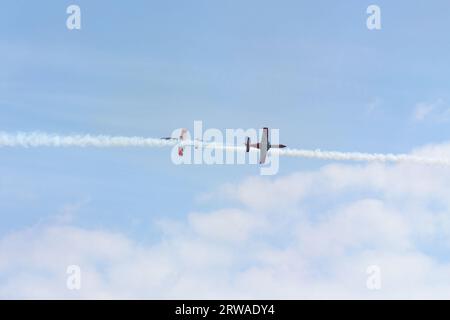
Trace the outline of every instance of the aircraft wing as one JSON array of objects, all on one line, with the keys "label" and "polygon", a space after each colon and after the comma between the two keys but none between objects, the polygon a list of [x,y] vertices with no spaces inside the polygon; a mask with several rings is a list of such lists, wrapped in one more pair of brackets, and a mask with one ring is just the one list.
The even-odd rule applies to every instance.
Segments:
[{"label": "aircraft wing", "polygon": [[265,162],[265,161],[267,153],[267,148],[260,148],[260,164],[266,163]]},{"label": "aircraft wing", "polygon": [[263,128],[263,133],[261,138],[260,147],[262,149],[266,149],[267,152],[268,148],[268,128]]},{"label": "aircraft wing", "polygon": [[268,149],[268,128],[263,128],[263,131],[260,144],[259,143],[260,155],[260,164],[263,164],[265,161]]}]

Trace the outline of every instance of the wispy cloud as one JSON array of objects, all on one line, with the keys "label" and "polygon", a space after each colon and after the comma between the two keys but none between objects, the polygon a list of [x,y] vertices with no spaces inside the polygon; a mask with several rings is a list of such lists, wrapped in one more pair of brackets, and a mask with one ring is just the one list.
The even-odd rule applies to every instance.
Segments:
[{"label": "wispy cloud", "polygon": [[417,103],[414,109],[413,115],[413,119],[418,122],[424,121],[429,120],[427,121],[440,122],[446,122],[450,120],[450,108],[443,98],[439,98],[439,99],[432,101],[425,102],[421,102]]}]

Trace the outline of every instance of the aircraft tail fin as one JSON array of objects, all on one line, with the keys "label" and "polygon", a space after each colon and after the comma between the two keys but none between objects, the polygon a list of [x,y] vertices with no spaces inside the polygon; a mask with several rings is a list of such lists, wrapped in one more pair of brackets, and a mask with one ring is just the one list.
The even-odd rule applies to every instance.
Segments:
[{"label": "aircraft tail fin", "polygon": [[251,144],[250,137],[247,137],[246,140],[245,144],[246,148],[246,152],[249,152],[250,150],[250,148],[255,148],[260,149],[260,143],[255,143]]},{"label": "aircraft tail fin", "polygon": [[245,143],[246,147],[246,152],[248,153],[250,149],[250,137],[247,137],[246,140],[246,145]]},{"label": "aircraft tail fin", "polygon": [[183,128],[181,130],[180,139],[181,141],[185,141],[187,137],[187,129]]}]

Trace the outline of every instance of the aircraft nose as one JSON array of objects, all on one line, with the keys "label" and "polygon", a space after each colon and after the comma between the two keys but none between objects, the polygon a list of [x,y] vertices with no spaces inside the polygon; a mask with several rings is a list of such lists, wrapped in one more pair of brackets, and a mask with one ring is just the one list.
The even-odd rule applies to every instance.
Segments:
[{"label": "aircraft nose", "polygon": [[281,144],[280,143],[280,148],[286,148],[288,146]]}]

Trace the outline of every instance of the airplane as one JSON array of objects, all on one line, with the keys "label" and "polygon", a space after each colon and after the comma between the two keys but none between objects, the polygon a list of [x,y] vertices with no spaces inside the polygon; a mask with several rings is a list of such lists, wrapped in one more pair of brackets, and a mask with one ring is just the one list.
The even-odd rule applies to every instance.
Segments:
[{"label": "airplane", "polygon": [[184,149],[185,145],[182,143],[185,142],[187,139],[187,129],[183,128],[182,127],[181,132],[179,138],[167,137],[163,137],[160,139],[165,140],[174,140],[179,142],[178,149],[178,154],[181,158],[182,157],[184,153]]},{"label": "airplane", "polygon": [[268,138],[269,131],[270,130],[266,127],[263,128],[263,133],[261,138],[261,142],[255,144],[251,144],[250,141],[250,137],[247,137],[246,144],[245,142],[247,154],[250,150],[250,148],[256,148],[260,150],[260,164],[264,164],[265,162],[266,156],[268,151],[272,148],[285,148],[286,146],[282,144],[275,145],[271,145]]},{"label": "airplane", "polygon": [[166,140],[170,140],[177,141],[178,143],[178,154],[181,158],[184,154],[184,150],[186,146],[194,146],[196,150],[197,148],[198,150],[199,146],[203,145],[203,141],[199,139],[196,139],[192,141],[188,141],[187,136],[188,131],[186,128],[182,128],[181,131],[180,135],[178,138],[168,137],[163,137],[159,139]]}]

